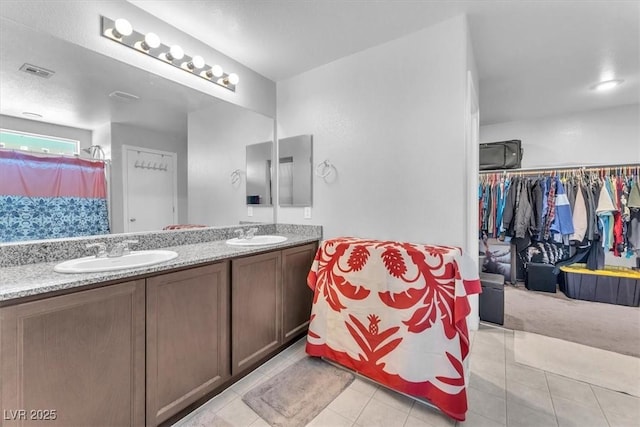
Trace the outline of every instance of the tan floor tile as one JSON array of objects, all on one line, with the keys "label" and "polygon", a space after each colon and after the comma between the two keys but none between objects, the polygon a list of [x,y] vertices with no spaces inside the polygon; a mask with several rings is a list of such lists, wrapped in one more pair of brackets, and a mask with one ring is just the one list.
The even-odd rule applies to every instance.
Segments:
[{"label": "tan floor tile", "polygon": [[532,368],[524,365],[516,364],[507,364],[506,368],[507,382],[507,390],[510,382],[518,382],[534,388],[538,388],[549,391],[544,371]]},{"label": "tan floor tile", "polygon": [[268,379],[280,373],[290,366],[294,364],[296,360],[292,358],[284,358],[286,359],[279,361],[281,362],[276,365],[271,367],[265,375]]},{"label": "tan floor tile", "polygon": [[316,416],[307,426],[310,427],[349,427],[353,425],[352,421],[333,411],[330,409],[326,408]]},{"label": "tan floor tile", "polygon": [[408,397],[401,394],[388,389],[384,387],[380,387],[374,394],[372,398],[388,405],[398,410],[408,413],[410,410],[414,403],[414,399]]},{"label": "tan floor tile", "polygon": [[488,393],[502,398],[506,398],[506,380],[504,376],[500,377],[480,372],[471,372],[469,382],[469,386],[474,388],[480,391]]},{"label": "tan floor tile", "polygon": [[589,384],[550,373],[546,373],[547,380],[550,392],[553,397],[559,397],[574,401],[581,404],[598,406],[598,403],[594,394]]},{"label": "tan floor tile", "polygon": [[436,427],[449,427],[455,425],[455,421],[437,409],[420,402],[416,400],[409,413],[410,417],[416,418],[427,423],[429,425]]},{"label": "tan floor tile", "polygon": [[253,410],[240,399],[236,399],[218,411],[217,415],[235,427],[247,427],[257,420],[259,417]]},{"label": "tan floor tile", "polygon": [[230,389],[241,396],[245,393],[261,383],[267,379],[269,379],[266,376],[256,370],[255,370],[237,382],[232,385]]},{"label": "tan floor tile", "polygon": [[277,356],[267,361],[257,368],[255,372],[258,372],[264,375],[270,375],[274,369],[283,364],[287,362],[287,357],[283,356],[282,357],[282,353]]},{"label": "tan floor tile", "polygon": [[504,424],[506,423],[506,399],[494,396],[471,387],[467,388],[468,404],[468,409],[476,413],[499,423]]},{"label": "tan floor tile", "polygon": [[376,400],[371,399],[356,421],[356,424],[363,427],[403,427],[404,423],[408,417],[408,413],[396,409],[386,404]]},{"label": "tan floor tile", "polygon": [[473,344],[472,348],[470,353],[472,358],[479,357],[487,358],[494,361],[504,363],[505,359],[505,348],[504,346],[489,344],[485,341],[479,340]]},{"label": "tan floor tile", "polygon": [[505,425],[495,421],[478,414],[472,411],[467,411],[465,422],[459,422],[455,425],[458,427],[501,427]]},{"label": "tan floor tile", "polygon": [[328,408],[350,420],[355,422],[358,417],[371,398],[372,397],[355,390],[351,388],[347,388],[327,406]]},{"label": "tan floor tile", "polygon": [[541,388],[534,388],[518,382],[507,382],[507,406],[513,402],[523,405],[528,407],[554,416],[554,410],[550,392]]},{"label": "tan floor tile", "polygon": [[621,416],[617,414],[605,414],[610,427],[638,427],[639,424],[637,420],[631,420]]},{"label": "tan floor tile", "polygon": [[606,389],[600,387],[592,386],[592,389],[606,417],[617,420],[615,422],[633,421],[640,425],[640,398],[625,394]]},{"label": "tan floor tile", "polygon": [[483,357],[476,357],[472,355],[470,359],[469,367],[471,372],[480,374],[484,377],[485,376],[489,376],[498,379],[502,379],[506,377],[506,366],[504,361],[499,361],[493,360],[489,358]]},{"label": "tan floor tile", "polygon": [[364,378],[356,377],[355,379],[349,387],[359,392],[371,397],[380,386],[374,382]]},{"label": "tan floor tile", "polygon": [[580,404],[574,401],[557,397],[553,397],[553,402],[558,421],[559,427],[596,427],[607,426],[608,424],[602,411],[599,406],[587,405]]},{"label": "tan floor tile", "polygon": [[512,427],[557,427],[557,422],[556,417],[550,414],[530,408],[530,407],[513,402],[509,402],[507,408],[507,426]]},{"label": "tan floor tile", "polygon": [[268,423],[264,420],[261,418],[259,418],[251,424],[250,425],[249,427],[271,427],[269,423]]},{"label": "tan floor tile", "polygon": [[202,406],[195,411],[196,412],[203,411],[214,412],[218,411],[233,401],[241,397],[231,389],[228,389],[223,392],[219,394],[207,402]]}]

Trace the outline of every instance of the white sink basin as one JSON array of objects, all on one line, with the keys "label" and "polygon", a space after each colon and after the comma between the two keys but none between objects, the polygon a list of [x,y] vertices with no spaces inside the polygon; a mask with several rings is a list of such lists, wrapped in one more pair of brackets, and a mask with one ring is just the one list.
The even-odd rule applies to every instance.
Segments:
[{"label": "white sink basin", "polygon": [[227,244],[233,246],[256,246],[271,245],[281,243],[287,240],[287,237],[275,235],[257,235],[250,239],[242,238],[233,238],[226,241]]},{"label": "white sink basin", "polygon": [[69,260],[56,265],[54,271],[62,273],[85,273],[111,271],[139,267],[152,265],[167,261],[175,258],[179,255],[174,251],[162,250],[148,250],[144,251],[131,251],[130,254],[119,257],[112,257],[98,258],[91,256]]}]

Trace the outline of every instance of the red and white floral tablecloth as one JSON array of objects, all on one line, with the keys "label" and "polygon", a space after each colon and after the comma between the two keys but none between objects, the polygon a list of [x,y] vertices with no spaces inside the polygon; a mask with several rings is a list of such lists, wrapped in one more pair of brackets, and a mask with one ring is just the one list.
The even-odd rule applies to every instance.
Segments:
[{"label": "red and white floral tablecloth", "polygon": [[306,348],[308,355],[327,358],[400,392],[428,400],[455,420],[464,420],[467,409],[465,367],[469,349],[469,341],[466,319],[471,310],[466,296],[482,292],[477,270],[473,261],[458,248],[452,247],[350,238],[337,238],[324,241],[319,248],[307,280],[314,293],[314,298]]}]

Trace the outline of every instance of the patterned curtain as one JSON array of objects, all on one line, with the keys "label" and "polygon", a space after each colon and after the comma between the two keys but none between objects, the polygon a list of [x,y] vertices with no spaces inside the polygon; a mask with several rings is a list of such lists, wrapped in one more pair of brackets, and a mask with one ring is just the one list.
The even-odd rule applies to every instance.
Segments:
[{"label": "patterned curtain", "polygon": [[105,167],[104,162],[64,157],[40,157],[18,152],[0,150],[0,242],[61,238],[105,234],[109,233]]}]

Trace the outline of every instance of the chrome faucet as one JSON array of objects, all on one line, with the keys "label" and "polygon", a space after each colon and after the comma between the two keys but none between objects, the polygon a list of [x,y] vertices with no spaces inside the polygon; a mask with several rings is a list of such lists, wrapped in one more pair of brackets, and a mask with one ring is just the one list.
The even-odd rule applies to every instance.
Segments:
[{"label": "chrome faucet", "polygon": [[107,257],[106,243],[97,242],[97,243],[86,244],[85,248],[89,249],[94,247],[98,248],[98,250],[95,256],[96,258],[100,258]]},{"label": "chrome faucet", "polygon": [[252,239],[257,231],[258,231],[258,228],[249,228],[251,229],[247,230],[245,237],[247,239]]},{"label": "chrome faucet", "polygon": [[244,231],[243,229],[237,229],[233,231],[237,236],[238,239],[243,239],[245,238]]},{"label": "chrome faucet", "polygon": [[130,249],[128,245],[131,244],[137,244],[139,240],[126,240],[119,243],[116,243],[112,249],[108,254],[107,257],[119,257],[130,254]]}]

